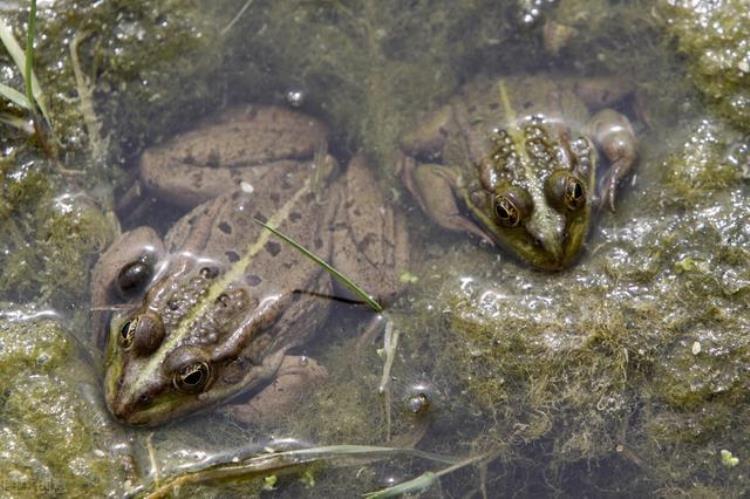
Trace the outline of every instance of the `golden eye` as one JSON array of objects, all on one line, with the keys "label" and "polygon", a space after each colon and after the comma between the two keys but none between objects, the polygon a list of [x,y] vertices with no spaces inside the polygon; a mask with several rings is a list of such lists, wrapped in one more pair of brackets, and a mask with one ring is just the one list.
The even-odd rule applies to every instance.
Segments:
[{"label": "golden eye", "polygon": [[571,176],[567,179],[565,188],[564,201],[567,207],[572,211],[579,209],[585,204],[585,190],[582,183],[575,177]]},{"label": "golden eye", "polygon": [[506,227],[516,227],[520,221],[520,214],[517,208],[511,199],[505,196],[498,196],[495,201],[495,212],[501,224]]},{"label": "golden eye", "polygon": [[162,342],[165,335],[165,331],[163,323],[158,315],[151,312],[137,315],[125,322],[120,328],[118,338],[118,342],[122,349],[127,351],[132,349],[137,355],[146,355],[151,353],[157,349]]},{"label": "golden eye", "polygon": [[176,389],[185,393],[197,393],[203,390],[210,378],[210,369],[207,363],[198,361],[187,365],[174,374],[173,379],[173,384]]},{"label": "golden eye", "polygon": [[576,211],[583,207],[586,203],[586,190],[584,184],[574,175],[568,171],[564,170],[559,170],[552,173],[545,184],[545,194],[548,202],[558,210],[565,209],[569,211]]},{"label": "golden eye", "polygon": [[531,212],[533,205],[530,197],[526,191],[516,187],[512,187],[497,194],[494,199],[494,210],[498,221],[502,226],[510,228],[517,227],[522,221],[528,217]]},{"label": "golden eye", "polygon": [[118,337],[118,343],[123,349],[127,351],[132,347],[135,335],[136,328],[138,323],[138,318],[126,321],[121,327]]}]

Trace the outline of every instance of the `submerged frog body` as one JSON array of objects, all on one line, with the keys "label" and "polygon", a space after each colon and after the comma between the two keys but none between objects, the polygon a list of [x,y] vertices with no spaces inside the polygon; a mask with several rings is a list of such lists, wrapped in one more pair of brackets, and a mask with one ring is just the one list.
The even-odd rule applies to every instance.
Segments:
[{"label": "submerged frog body", "polygon": [[[439,224],[449,229],[466,231],[506,250],[535,267],[548,270],[559,270],[570,266],[581,251],[597,205],[604,202],[614,211],[616,185],[630,171],[637,157],[635,135],[627,117],[606,107],[624,96],[625,91],[606,79],[585,81],[547,77],[516,77],[496,80],[481,79],[465,86],[461,92],[402,139],[402,176],[407,187],[427,214]],[[604,175],[599,171],[597,145],[610,163]],[[591,117],[590,108],[598,111]]]},{"label": "submerged frog body", "polygon": [[264,404],[278,403],[278,396],[263,396],[262,387],[277,379],[298,379],[307,366],[315,378],[321,370],[312,359],[290,357],[289,351],[306,343],[327,315],[332,289],[329,274],[255,222],[254,218],[266,221],[348,274],[374,294],[389,295],[397,289],[395,269],[405,264],[407,243],[401,220],[384,201],[362,157],[354,157],[344,176],[337,178],[335,161],[325,154],[325,128],[313,119],[278,107],[244,109],[226,113],[213,122],[145,153],[140,166],[142,180],[157,193],[183,205],[203,201],[168,230],[163,243],[154,230],[144,226],[124,234],[98,261],[94,272],[92,293],[93,309],[117,308],[107,326],[101,317],[95,318],[106,343],[105,398],[111,413],[123,422],[138,425],[155,425],[244,394],[259,392]]}]

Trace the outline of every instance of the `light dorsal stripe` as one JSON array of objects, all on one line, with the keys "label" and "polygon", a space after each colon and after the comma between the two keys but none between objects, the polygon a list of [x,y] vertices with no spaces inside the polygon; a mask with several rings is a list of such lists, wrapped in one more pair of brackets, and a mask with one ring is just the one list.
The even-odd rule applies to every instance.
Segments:
[{"label": "light dorsal stripe", "polygon": [[[191,309],[180,322],[178,326],[148,361],[139,375],[139,377],[148,379],[160,369],[168,353],[172,351],[192,330],[193,323],[201,317],[226,289],[233,282],[239,279],[253,259],[264,247],[273,234],[265,229],[261,229],[258,238],[248,246],[241,258],[236,262],[218,279],[208,288],[208,292]],[[298,205],[300,198],[311,191],[312,178],[307,178],[302,187],[278,210],[268,219],[267,223],[276,228],[284,221],[288,219],[294,207]],[[131,395],[140,387],[132,386],[130,390]]]},{"label": "light dorsal stripe", "polygon": [[504,80],[500,80],[498,84],[501,102],[507,117],[507,122],[511,125],[507,131],[513,142],[515,151],[520,154],[521,158],[520,162],[524,170],[525,186],[532,198],[537,216],[542,216],[548,219],[552,217],[551,210],[548,206],[545,200],[544,193],[538,182],[533,182],[528,179],[538,178],[539,172],[535,171],[535,164],[530,160],[525,145],[526,140],[514,109],[510,101]]}]

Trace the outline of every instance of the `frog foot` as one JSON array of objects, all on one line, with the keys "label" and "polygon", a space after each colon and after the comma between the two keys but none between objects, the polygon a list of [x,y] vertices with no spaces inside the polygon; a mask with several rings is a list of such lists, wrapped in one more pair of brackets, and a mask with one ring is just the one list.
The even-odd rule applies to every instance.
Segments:
[{"label": "frog foot", "polygon": [[603,177],[599,188],[601,199],[601,205],[606,204],[613,213],[615,210],[615,201],[616,189],[618,182],[629,173],[637,159],[637,150],[638,142],[631,124],[628,118],[622,114],[611,109],[603,109],[594,115],[589,123],[592,135],[611,164],[608,171]]}]

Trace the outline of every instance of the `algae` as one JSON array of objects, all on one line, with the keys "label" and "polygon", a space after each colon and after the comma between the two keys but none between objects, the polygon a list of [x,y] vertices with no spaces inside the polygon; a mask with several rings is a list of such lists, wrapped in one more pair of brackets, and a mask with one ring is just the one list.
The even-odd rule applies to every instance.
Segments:
[{"label": "algae", "polygon": [[[78,170],[86,170],[91,167],[108,170],[112,165],[87,165],[91,160],[87,148],[91,141],[103,138],[89,138],[84,124],[85,108],[74,70],[70,50],[74,49],[96,100],[95,110],[102,125],[102,133],[115,138],[106,158],[110,163],[122,163],[147,142],[152,142],[163,130],[198,114],[217,102],[219,95],[208,96],[207,88],[211,85],[207,75],[219,65],[220,40],[199,2],[178,2],[166,0],[129,2],[121,1],[93,3],[85,6],[75,2],[58,2],[39,9],[37,15],[38,40],[35,49],[35,69],[49,90],[49,105],[52,125],[61,142],[63,162]],[[12,83],[20,77],[12,66],[6,63],[3,69],[3,79]],[[20,36],[25,13],[18,12],[12,24]],[[107,175],[93,168],[89,174]],[[182,82],[194,82],[188,87]]]},{"label": "algae", "polygon": [[721,0],[701,2],[690,0],[659,0],[656,5],[658,16],[669,33],[676,38],[679,50],[686,56],[692,81],[719,113],[735,125],[747,131],[750,127],[750,48],[747,41],[750,36],[750,13],[744,0]]},{"label": "algae", "polygon": [[52,305],[64,311],[87,298],[88,274],[85,270],[91,266],[101,251],[109,245],[117,230],[116,222],[104,212],[92,198],[80,192],[54,194],[55,181],[51,179],[47,161],[29,158],[23,164],[14,158],[0,161],[0,249],[0,295],[3,299],[22,302],[36,298],[41,303]]},{"label": "algae", "polygon": [[86,386],[80,364],[71,370],[71,365],[81,363],[76,357],[75,343],[51,311],[5,304],[0,309],[0,334],[3,346],[0,350],[0,370],[2,377],[0,384],[0,418],[3,422],[0,458],[4,472],[0,485],[4,495],[16,497],[79,495],[84,493],[99,496],[115,490],[122,490],[122,486],[131,476],[127,455],[120,453],[115,444],[117,436],[101,417],[99,405],[82,398],[82,390],[95,391],[94,386]]}]

